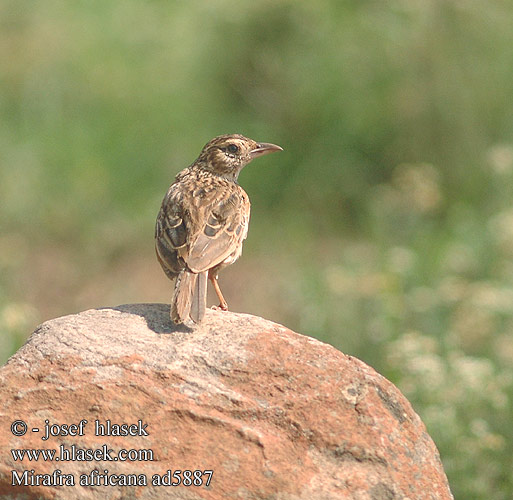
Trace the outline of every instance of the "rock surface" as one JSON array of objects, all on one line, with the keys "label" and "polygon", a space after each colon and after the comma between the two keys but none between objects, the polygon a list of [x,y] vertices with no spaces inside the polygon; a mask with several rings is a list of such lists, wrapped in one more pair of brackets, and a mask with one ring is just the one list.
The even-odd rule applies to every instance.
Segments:
[{"label": "rock surface", "polygon": [[[360,361],[314,339],[294,333],[280,325],[249,315],[209,311],[200,327],[192,328],[171,326],[166,304],[136,304],[87,311],[49,321],[40,326],[0,372],[1,401],[0,420],[0,498],[5,499],[220,499],[326,500],[347,498],[369,500],[452,498],[436,449],[422,422],[396,387]],[[55,449],[87,458],[85,450],[101,449],[106,444],[112,458],[121,450],[153,450],[153,461],[74,461],[14,460],[11,449]],[[209,474],[198,476],[203,486],[151,486],[154,475],[163,475],[179,470],[183,482],[185,470],[214,470],[209,487],[204,486]],[[132,436],[95,436],[95,423],[134,424]],[[81,435],[57,435],[44,440],[47,424],[78,424],[67,430]],[[80,486],[81,474],[90,478],[94,469],[118,485],[105,486],[101,476],[94,481],[100,485]],[[43,485],[52,473],[53,482],[71,475],[76,486]],[[27,434],[15,437],[10,428],[14,420],[26,422]],[[133,474],[139,485],[119,486]],[[49,430],[66,432],[66,428],[53,426]],[[15,431],[23,430],[23,424],[17,424]],[[22,485],[12,486],[13,477]]]}]

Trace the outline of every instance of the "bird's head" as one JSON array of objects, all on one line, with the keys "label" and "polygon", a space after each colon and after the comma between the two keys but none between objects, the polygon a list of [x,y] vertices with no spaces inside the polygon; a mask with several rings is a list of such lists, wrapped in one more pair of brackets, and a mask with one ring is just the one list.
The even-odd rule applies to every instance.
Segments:
[{"label": "bird's head", "polygon": [[268,143],[257,142],[238,134],[224,135],[214,138],[205,145],[196,163],[199,167],[207,169],[220,176],[231,180],[236,181],[241,170],[245,166],[255,158],[269,153],[283,150],[280,146]]}]

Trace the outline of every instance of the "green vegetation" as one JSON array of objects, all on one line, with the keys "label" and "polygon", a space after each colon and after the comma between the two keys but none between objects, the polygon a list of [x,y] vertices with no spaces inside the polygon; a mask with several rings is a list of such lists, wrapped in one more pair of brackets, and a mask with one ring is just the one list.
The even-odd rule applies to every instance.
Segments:
[{"label": "green vegetation", "polygon": [[261,315],[330,343],[366,361],[398,385],[421,416],[439,448],[456,499],[506,500],[513,497],[513,194],[513,5],[500,0],[484,2],[404,1],[317,2],[277,0],[260,2],[78,1],[73,2],[6,0],[0,6],[0,299],[0,356],[5,361],[39,321],[83,309],[133,301],[169,301],[170,288],[153,255],[153,223],[163,195],[176,172],[194,160],[203,144],[216,134],[236,132],[282,145],[286,150],[247,168],[239,179],[252,198],[253,218],[243,258],[220,277],[232,309]]}]

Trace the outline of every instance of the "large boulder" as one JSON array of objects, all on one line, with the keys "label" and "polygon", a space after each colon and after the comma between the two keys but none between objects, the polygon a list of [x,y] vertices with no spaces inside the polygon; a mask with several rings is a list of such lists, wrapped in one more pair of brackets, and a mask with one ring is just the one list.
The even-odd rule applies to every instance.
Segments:
[{"label": "large boulder", "polygon": [[[1,402],[0,407],[0,498],[5,499],[238,499],[315,500],[347,498],[377,500],[452,499],[438,452],[420,419],[396,387],[359,360],[314,339],[293,332],[280,325],[250,315],[208,310],[203,324],[192,328],[170,324],[167,304],[136,304],[92,310],[51,320],[41,325],[0,371]],[[40,454],[37,460],[21,450],[56,450],[53,460]]]}]

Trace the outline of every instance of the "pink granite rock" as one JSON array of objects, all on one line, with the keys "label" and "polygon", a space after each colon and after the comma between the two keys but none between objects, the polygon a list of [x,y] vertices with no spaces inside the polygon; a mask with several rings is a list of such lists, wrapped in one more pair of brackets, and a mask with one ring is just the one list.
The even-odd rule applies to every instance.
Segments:
[{"label": "pink granite rock", "polygon": [[[407,500],[452,498],[437,451],[424,426],[397,388],[362,362],[312,338],[295,333],[282,326],[250,315],[208,311],[203,324],[192,329],[171,325],[166,304],[137,304],[87,311],[49,321],[40,326],[0,372],[1,401],[0,406],[0,496],[4,499],[158,499],[219,500],[238,499],[315,500],[332,499]],[[12,450],[56,450],[56,460],[15,460]],[[161,484],[179,479],[178,487]],[[57,435],[44,440],[47,430]]]}]

